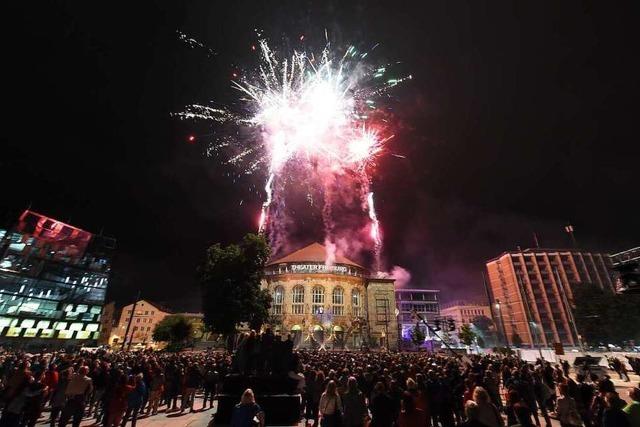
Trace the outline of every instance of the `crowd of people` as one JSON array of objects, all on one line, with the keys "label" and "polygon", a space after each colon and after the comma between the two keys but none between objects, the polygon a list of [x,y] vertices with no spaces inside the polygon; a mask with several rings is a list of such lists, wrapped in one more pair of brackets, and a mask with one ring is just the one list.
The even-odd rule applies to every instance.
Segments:
[{"label": "crowd of people", "polygon": [[[469,356],[464,358],[424,353],[294,351],[287,340],[273,340],[249,333],[238,341],[234,352],[193,352],[189,353],[139,352],[56,353],[35,355],[7,352],[0,354],[1,417],[0,427],[34,426],[44,415],[51,427],[69,425],[78,426],[83,418],[92,417],[98,425],[110,427],[136,425],[138,418],[164,412],[184,412],[212,408],[216,393],[223,391],[224,377],[232,373],[243,376],[287,376],[302,397],[302,418],[306,424],[327,427],[454,427],[550,426],[552,417],[558,419],[562,426],[610,427],[640,426],[640,389],[633,386],[627,396],[619,396],[610,378],[571,372],[567,363],[557,365],[541,360],[531,363],[512,356]],[[247,388],[234,409],[231,423],[233,427],[263,425],[269,414],[260,408],[260,397]]]},{"label": "crowd of people", "polygon": [[48,422],[51,427],[68,425],[79,426],[82,419],[88,417],[95,418],[96,424],[108,427],[124,426],[129,422],[135,427],[138,417],[156,415],[164,405],[166,413],[198,410],[195,397],[197,392],[203,392],[201,408],[212,407],[220,378],[231,371],[231,355],[215,352],[180,354],[161,352],[103,352],[55,353],[36,355],[9,352],[0,355],[0,403],[2,407],[0,427],[34,426],[41,417],[45,408],[50,410]]}]

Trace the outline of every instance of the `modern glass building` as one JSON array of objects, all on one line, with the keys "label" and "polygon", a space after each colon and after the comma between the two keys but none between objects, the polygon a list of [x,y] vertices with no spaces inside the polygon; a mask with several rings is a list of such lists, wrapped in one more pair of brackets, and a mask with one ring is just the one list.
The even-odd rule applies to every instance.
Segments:
[{"label": "modern glass building", "polygon": [[97,341],[100,327],[100,319],[110,275],[112,253],[115,248],[115,239],[96,235],[32,211],[28,210],[23,212],[16,224],[10,227],[0,228],[0,343],[25,347],[35,347],[39,346],[54,347],[93,343]]}]

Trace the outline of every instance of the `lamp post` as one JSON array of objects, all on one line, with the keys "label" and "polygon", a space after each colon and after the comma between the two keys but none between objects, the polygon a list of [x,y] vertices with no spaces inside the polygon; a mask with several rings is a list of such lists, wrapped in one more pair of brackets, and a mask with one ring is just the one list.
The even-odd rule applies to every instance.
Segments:
[{"label": "lamp post", "polygon": [[506,348],[508,349],[510,348],[509,344],[509,340],[507,335],[505,326],[501,310],[501,304],[499,299],[496,299],[496,305],[495,303],[496,308],[498,311],[498,315],[502,329]]}]

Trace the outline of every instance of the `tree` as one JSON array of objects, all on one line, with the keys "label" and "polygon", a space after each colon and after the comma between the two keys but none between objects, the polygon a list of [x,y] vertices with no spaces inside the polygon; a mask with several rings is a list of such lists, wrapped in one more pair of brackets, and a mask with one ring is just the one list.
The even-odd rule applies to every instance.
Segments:
[{"label": "tree", "polygon": [[471,323],[476,327],[478,331],[482,332],[484,334],[488,334],[490,330],[491,331],[494,326],[494,323],[489,317],[482,315],[474,318]]},{"label": "tree", "polygon": [[472,327],[468,324],[463,324],[460,328],[459,333],[458,335],[460,340],[464,345],[469,346],[473,343],[477,335],[471,328]]},{"label": "tree", "polygon": [[423,344],[425,340],[426,336],[424,332],[417,323],[413,328],[409,331],[411,340],[415,345],[419,346]]},{"label": "tree", "polygon": [[640,336],[640,314],[640,295],[627,294],[617,295],[608,289],[604,290],[596,285],[583,283],[573,287],[573,311],[577,328],[584,340],[593,345],[604,344],[620,344],[628,340],[638,340]]},{"label": "tree", "polygon": [[477,331],[478,338],[483,340],[483,343],[488,341],[491,342],[497,342],[496,334],[495,333],[496,331],[494,323],[489,317],[482,315],[474,318],[471,323],[474,325]]},{"label": "tree", "polygon": [[261,235],[247,234],[240,244],[231,244],[224,247],[219,244],[215,244],[208,248],[205,261],[198,269],[202,290],[204,318],[205,324],[214,332],[227,335],[235,333],[238,324],[245,322],[253,329],[258,329],[268,319],[271,297],[268,292],[260,287],[264,272],[264,267],[270,255],[270,250],[265,238]]},{"label": "tree", "polygon": [[515,331],[512,335],[511,340],[511,344],[516,347],[520,347],[523,343],[523,341],[519,334],[516,332]]},{"label": "tree", "polygon": [[168,342],[168,348],[178,350],[183,347],[192,336],[193,332],[193,325],[186,317],[179,315],[169,315],[157,324],[153,332],[153,339],[156,341]]}]

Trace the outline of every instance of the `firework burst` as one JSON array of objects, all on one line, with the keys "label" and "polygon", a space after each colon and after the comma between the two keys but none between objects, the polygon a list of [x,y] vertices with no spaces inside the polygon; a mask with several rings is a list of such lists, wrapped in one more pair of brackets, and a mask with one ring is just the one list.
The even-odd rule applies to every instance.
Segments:
[{"label": "firework burst", "polygon": [[381,230],[375,210],[370,183],[377,156],[385,151],[385,144],[393,135],[388,134],[378,104],[388,89],[411,77],[387,78],[387,67],[372,67],[364,61],[370,51],[360,52],[351,45],[339,55],[328,44],[317,56],[306,51],[295,51],[288,57],[280,56],[270,48],[266,40],[260,40],[258,50],[260,57],[259,64],[254,71],[232,80],[232,86],[239,92],[243,107],[241,112],[217,106],[191,105],[176,115],[183,119],[199,119],[252,129],[252,138],[231,138],[229,132],[217,132],[209,149],[209,153],[224,153],[225,162],[233,165],[245,173],[264,171],[266,178],[264,189],[265,194],[258,226],[259,231],[268,233],[276,252],[286,235],[281,207],[287,180],[296,179],[311,179],[323,189],[323,218],[327,247],[335,249],[333,230],[332,205],[337,202],[335,194],[344,194],[337,186],[354,193],[369,221],[369,234],[378,270],[382,241]]}]

